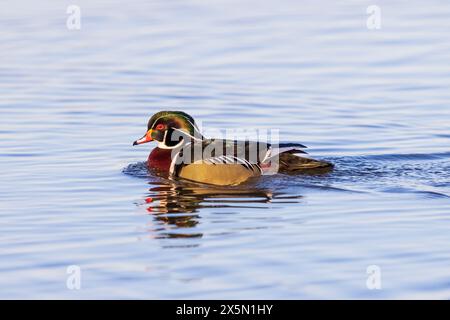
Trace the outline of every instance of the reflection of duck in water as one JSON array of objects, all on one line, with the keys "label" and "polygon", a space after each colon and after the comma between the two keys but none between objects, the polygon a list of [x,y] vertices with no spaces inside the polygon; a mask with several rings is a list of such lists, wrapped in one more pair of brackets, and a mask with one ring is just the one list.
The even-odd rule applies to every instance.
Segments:
[{"label": "reflection of duck in water", "polygon": [[253,203],[267,203],[271,201],[273,196],[271,192],[266,190],[258,189],[212,188],[186,183],[176,185],[170,181],[168,185],[161,185],[150,189],[151,196],[146,199],[146,203],[154,204],[150,207],[150,211],[156,213],[192,213],[197,211],[202,208],[209,208],[238,207],[243,206],[247,207]]},{"label": "reflection of duck in water", "polygon": [[172,177],[180,177],[188,180],[217,185],[236,185],[255,177],[276,172],[287,173],[326,171],[332,167],[331,163],[298,156],[297,154],[306,153],[300,149],[307,148],[300,144],[280,144],[276,146],[268,143],[258,142],[215,139],[207,139],[202,136],[193,118],[184,112],[176,111],[164,111],[156,113],[149,121],[147,134],[132,144],[137,145],[156,140],[159,144],[150,154],[148,160],[149,169],[154,169],[167,174]]},{"label": "reflection of duck in water", "polygon": [[248,189],[206,187],[199,185],[188,183],[176,183],[168,181],[151,188],[145,204],[147,210],[158,224],[157,229],[159,236],[172,238],[181,237],[201,237],[202,233],[192,232],[201,218],[197,213],[199,209],[212,208],[261,208],[259,205],[275,201],[282,204],[284,201],[291,202],[293,198],[302,198],[298,196],[273,195],[271,191],[256,188],[252,189]]}]

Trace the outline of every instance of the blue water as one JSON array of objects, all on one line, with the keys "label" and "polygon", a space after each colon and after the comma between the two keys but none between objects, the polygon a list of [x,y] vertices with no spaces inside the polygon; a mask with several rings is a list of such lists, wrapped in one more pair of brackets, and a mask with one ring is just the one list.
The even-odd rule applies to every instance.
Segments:
[{"label": "blue water", "polygon": [[[67,2],[47,1],[17,1],[0,3],[0,298],[55,298],[62,299],[127,298],[149,299],[246,298],[300,299],[321,298],[450,298],[450,4],[446,1],[376,1],[381,10],[381,30],[369,30],[366,25],[368,1],[138,1],[76,0],[81,10],[81,30],[67,30]],[[132,148],[130,143],[144,134],[147,120],[154,112],[167,109],[183,110],[202,123],[204,130],[254,128],[280,130],[281,141],[305,143],[311,156],[332,161],[337,167],[329,175],[268,176],[246,185],[230,188],[216,188],[166,180],[149,174],[144,163],[152,145]],[[81,290],[67,288],[67,267],[73,265],[81,267]],[[369,290],[366,284],[368,265],[379,266],[381,289]]]}]

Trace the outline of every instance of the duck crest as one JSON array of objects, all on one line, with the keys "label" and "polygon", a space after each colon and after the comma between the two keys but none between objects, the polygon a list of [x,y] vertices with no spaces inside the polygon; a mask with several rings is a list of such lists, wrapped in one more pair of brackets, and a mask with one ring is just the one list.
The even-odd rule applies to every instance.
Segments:
[{"label": "duck crest", "polygon": [[191,116],[184,112],[180,111],[160,111],[152,116],[148,122],[148,129],[152,129],[157,122],[158,124],[158,120],[167,119],[168,124],[172,127],[184,130],[192,136],[200,133],[198,128],[194,120]]}]

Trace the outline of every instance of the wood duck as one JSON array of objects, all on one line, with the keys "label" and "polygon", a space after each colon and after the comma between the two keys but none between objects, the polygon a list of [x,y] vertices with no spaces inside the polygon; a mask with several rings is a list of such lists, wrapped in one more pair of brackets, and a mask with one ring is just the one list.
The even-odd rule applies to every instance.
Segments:
[{"label": "wood duck", "polygon": [[138,145],[155,140],[158,144],[149,155],[147,163],[149,169],[165,173],[171,178],[181,178],[197,182],[216,185],[238,185],[248,180],[265,174],[282,173],[311,173],[328,171],[333,167],[331,163],[298,156],[298,154],[303,153],[304,145],[295,143],[281,143],[276,145],[263,142],[216,139],[207,139],[201,133],[193,118],[184,112],[180,111],[162,111],[153,115],[149,120],[146,134],[141,138],[135,141],[132,145]]}]

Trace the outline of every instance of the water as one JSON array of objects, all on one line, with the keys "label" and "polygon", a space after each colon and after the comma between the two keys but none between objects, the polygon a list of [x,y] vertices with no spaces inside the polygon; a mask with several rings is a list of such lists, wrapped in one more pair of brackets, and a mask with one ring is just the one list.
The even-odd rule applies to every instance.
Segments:
[{"label": "water", "polygon": [[[378,1],[381,10],[381,30],[368,30],[366,25],[368,1],[235,1],[127,1],[76,1],[82,12],[81,30],[66,30],[66,3],[19,1],[0,3],[0,200],[0,298],[288,298],[450,298],[450,133],[450,4],[446,1]],[[306,143],[313,157],[335,162],[336,170],[323,176],[271,176],[241,187],[215,188],[167,180],[147,174],[144,163],[151,146],[131,147],[131,142],[144,134],[146,122],[153,113],[166,109],[180,109],[192,115],[207,129],[242,128],[280,129],[281,141]],[[81,290],[69,290],[66,285],[68,265],[81,267]],[[369,290],[366,285],[368,265],[380,267],[382,290]]]}]

